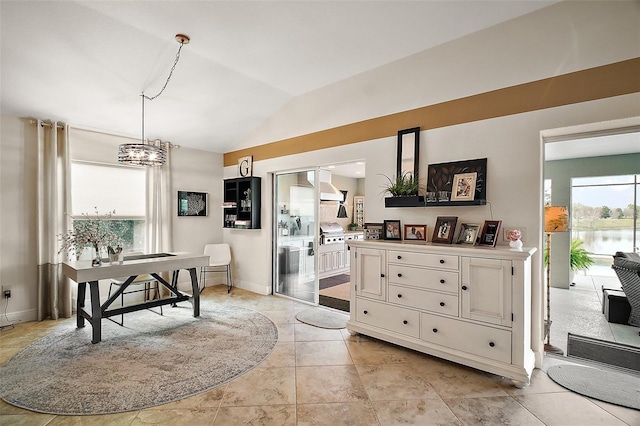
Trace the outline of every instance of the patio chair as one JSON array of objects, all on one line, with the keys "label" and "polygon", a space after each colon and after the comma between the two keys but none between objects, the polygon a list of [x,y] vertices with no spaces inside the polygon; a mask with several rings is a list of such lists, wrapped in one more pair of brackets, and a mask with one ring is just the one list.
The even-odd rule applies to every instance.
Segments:
[{"label": "patio chair", "polygon": [[614,262],[612,266],[618,277],[631,307],[631,313],[629,317],[628,324],[635,326],[640,327],[640,255],[636,253],[617,252],[614,256]]}]

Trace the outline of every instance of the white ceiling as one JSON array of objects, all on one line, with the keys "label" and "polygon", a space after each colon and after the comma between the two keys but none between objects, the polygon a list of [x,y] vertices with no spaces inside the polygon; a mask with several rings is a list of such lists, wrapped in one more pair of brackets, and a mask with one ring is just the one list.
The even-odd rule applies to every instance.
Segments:
[{"label": "white ceiling", "polygon": [[152,97],[162,88],[178,49],[174,34],[183,33],[191,36],[191,43],[183,47],[180,61],[166,90],[157,100],[146,102],[145,135],[151,139],[159,138],[181,145],[220,153],[227,152],[260,123],[296,96],[550,5],[556,1],[147,1],[5,1],[0,1],[1,59],[1,108],[3,114],[62,121],[78,127],[103,130],[136,137],[141,135],[141,92]]},{"label": "white ceiling", "polygon": [[580,137],[554,142],[549,142],[545,144],[545,161],[550,161],[577,158],[582,158],[635,153],[640,153],[640,132],[635,132],[587,137]]}]

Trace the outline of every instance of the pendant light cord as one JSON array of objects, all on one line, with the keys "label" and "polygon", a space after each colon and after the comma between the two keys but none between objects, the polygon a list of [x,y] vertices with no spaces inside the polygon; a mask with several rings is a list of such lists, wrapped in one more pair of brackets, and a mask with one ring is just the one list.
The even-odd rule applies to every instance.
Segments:
[{"label": "pendant light cord", "polygon": [[180,58],[180,53],[182,48],[184,44],[184,41],[180,41],[180,45],[176,55],[175,61],[165,82],[159,93],[154,96],[151,97],[144,95],[144,91],[141,96],[142,96],[148,100],[153,100],[161,95],[167,86],[177,65]]}]

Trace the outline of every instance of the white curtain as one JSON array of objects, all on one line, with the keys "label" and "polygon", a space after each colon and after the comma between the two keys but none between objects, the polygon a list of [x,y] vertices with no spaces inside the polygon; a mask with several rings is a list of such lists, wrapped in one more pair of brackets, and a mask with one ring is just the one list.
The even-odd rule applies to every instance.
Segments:
[{"label": "white curtain", "polygon": [[61,262],[67,254],[58,255],[59,245],[58,236],[67,232],[70,226],[70,221],[66,213],[71,211],[70,169],[69,150],[69,127],[56,122],[48,123],[38,120],[37,125],[38,162],[37,196],[38,244],[37,250],[38,262],[38,320],[48,318],[54,319],[71,317],[74,305],[71,281],[62,274]]},{"label": "white curtain", "polygon": [[172,239],[172,219],[171,215],[172,209],[171,166],[171,152],[170,143],[163,144],[167,151],[166,160],[166,165],[159,167],[147,167],[146,177],[147,185],[146,225],[147,229],[146,242],[146,253],[153,253],[170,252],[173,250]]}]

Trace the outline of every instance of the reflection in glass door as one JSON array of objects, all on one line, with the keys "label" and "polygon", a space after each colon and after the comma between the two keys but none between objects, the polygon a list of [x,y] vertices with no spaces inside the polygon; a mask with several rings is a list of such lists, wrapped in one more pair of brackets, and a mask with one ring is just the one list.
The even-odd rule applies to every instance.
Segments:
[{"label": "reflection in glass door", "polygon": [[315,175],[315,170],[274,175],[274,221],[273,225],[274,241],[273,251],[274,255],[274,293],[280,294],[313,303],[318,303],[318,292],[316,263],[317,233],[317,204],[316,190],[313,184]]}]

